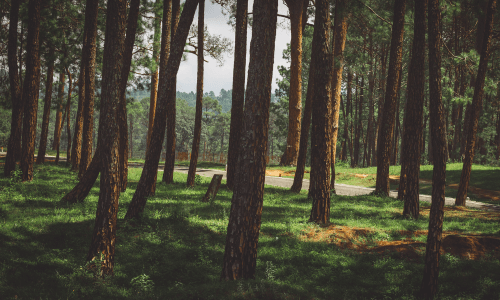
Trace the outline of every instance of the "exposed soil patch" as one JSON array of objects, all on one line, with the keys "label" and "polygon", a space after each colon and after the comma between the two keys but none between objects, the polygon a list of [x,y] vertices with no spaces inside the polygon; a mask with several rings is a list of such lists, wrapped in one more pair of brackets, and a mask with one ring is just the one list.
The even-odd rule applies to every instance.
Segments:
[{"label": "exposed soil patch", "polygon": [[[343,249],[350,249],[362,252],[382,253],[395,252],[402,258],[409,260],[418,260],[425,251],[425,243],[420,241],[414,240],[415,237],[427,235],[427,230],[411,231],[399,231],[402,239],[394,241],[383,240],[384,235],[388,236],[387,233],[369,228],[363,228],[331,225],[323,228],[314,227],[304,230],[304,234],[299,237],[302,241],[323,242],[334,244]],[[486,257],[487,253],[500,259],[500,238],[490,236],[472,235],[460,235],[458,232],[443,232],[443,239],[440,251],[443,254],[448,253],[462,258],[475,260]]]},{"label": "exposed soil patch", "polygon": [[[277,169],[274,169],[270,170],[266,170],[266,176],[277,176],[275,177],[289,176],[294,177],[295,175],[295,170],[287,171],[285,171]],[[310,173],[307,171],[305,171],[305,173]]]},{"label": "exposed soil patch", "polygon": [[[445,217],[449,217],[472,218],[477,218],[489,220],[495,220],[500,222],[500,215],[498,212],[490,211],[479,211],[470,209],[465,207],[455,206],[445,206],[444,209]],[[424,216],[428,216],[430,212],[430,207],[420,207],[420,214]],[[402,210],[397,213],[402,213]]]}]

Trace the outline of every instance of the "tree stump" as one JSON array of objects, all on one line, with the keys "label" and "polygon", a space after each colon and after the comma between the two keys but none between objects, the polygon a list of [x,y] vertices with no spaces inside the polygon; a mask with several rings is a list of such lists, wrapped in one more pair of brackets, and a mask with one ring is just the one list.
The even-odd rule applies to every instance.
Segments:
[{"label": "tree stump", "polygon": [[214,174],[210,184],[205,195],[202,200],[202,202],[206,202],[213,201],[215,198],[218,192],[218,190],[220,186],[223,175],[221,174]]}]

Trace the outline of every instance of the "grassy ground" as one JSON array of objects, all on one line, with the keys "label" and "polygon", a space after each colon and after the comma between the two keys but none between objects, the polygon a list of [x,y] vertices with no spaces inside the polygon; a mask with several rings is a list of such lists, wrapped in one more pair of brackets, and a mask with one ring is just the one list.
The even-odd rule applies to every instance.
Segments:
[{"label": "grassy ground", "polygon": [[[425,234],[414,237],[415,249],[412,256],[402,255],[402,251],[370,251],[380,243],[391,243],[406,239],[402,232],[416,232],[427,229],[428,218],[426,213],[418,220],[409,220],[401,218],[402,202],[393,199],[368,196],[352,198],[333,196],[331,208],[331,220],[335,228],[358,229],[368,233],[351,238],[350,243],[359,248],[348,247],[346,243],[336,241],[341,235],[327,236],[332,227],[324,228],[306,222],[311,208],[310,201],[304,193],[297,195],[282,189],[266,186],[257,267],[256,279],[236,282],[219,282],[231,196],[224,182],[214,203],[200,203],[210,179],[199,177],[199,185],[194,188],[185,188],[186,175],[175,173],[174,184],[167,186],[158,182],[156,196],[150,197],[141,220],[126,222],[123,218],[140,176],[140,169],[130,169],[129,189],[121,195],[117,234],[115,276],[99,280],[85,268],[85,259],[91,237],[99,191],[97,182],[84,203],[73,205],[60,204],[59,199],[77,183],[76,176],[64,167],[48,165],[35,167],[35,181],[26,183],[0,176],[0,298],[7,299],[290,299],[414,299],[422,278]],[[500,255],[491,253],[478,260],[462,259],[449,254],[441,256],[439,299],[498,299],[500,295]],[[445,214],[444,231],[462,235],[469,234],[499,236],[497,214],[470,211]],[[429,206],[423,203],[422,212],[428,212]],[[327,239],[318,239],[319,235],[326,235]]]}]

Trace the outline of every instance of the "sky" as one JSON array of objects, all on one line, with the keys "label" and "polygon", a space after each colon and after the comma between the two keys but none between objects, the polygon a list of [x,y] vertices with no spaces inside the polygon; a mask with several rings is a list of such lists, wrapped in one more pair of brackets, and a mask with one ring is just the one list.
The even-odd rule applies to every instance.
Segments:
[{"label": "sky", "polygon": [[[229,90],[232,89],[232,82],[234,58],[234,48],[225,58],[222,66],[218,66],[218,62],[205,54],[205,59],[209,62],[204,64],[204,92],[214,91],[217,96],[221,89]],[[229,17],[222,14],[222,9],[220,5],[212,4],[210,0],[205,1],[205,22],[209,32],[229,39],[234,43],[235,33],[231,26],[227,24]],[[280,77],[276,66],[289,64],[282,56],[283,51],[290,42],[290,32],[288,20],[278,16],[278,25],[276,36],[275,56],[273,69],[272,94],[277,87],[276,78]],[[177,77],[177,90],[183,92],[196,92],[197,59],[195,55],[187,53],[187,61],[181,62]],[[247,40],[247,72],[248,68],[250,45],[252,33],[249,26]],[[279,3],[278,14],[288,15],[288,9],[281,0]],[[253,12],[253,1],[249,0],[249,12]],[[196,12],[193,22],[197,22],[198,13]]]}]

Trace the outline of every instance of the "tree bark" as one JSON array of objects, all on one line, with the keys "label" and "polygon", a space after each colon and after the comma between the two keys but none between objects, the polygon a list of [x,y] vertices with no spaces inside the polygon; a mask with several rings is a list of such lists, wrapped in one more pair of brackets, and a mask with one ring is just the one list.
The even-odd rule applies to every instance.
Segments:
[{"label": "tree bark", "polygon": [[57,97],[58,101],[57,105],[56,118],[54,130],[54,137],[53,146],[52,150],[56,150],[59,148],[62,128],[63,114],[64,91],[65,79],[65,75],[64,70],[60,70],[58,86],[58,92]]},{"label": "tree bark", "polygon": [[85,53],[87,46],[87,29],[84,25],[84,30],[82,48],[82,59],[80,65],[80,70],[78,82],[78,104],[76,116],[75,121],[73,141],[73,147],[71,150],[71,155],[67,157],[67,161],[71,163],[71,170],[75,171],[79,170],[79,167],[81,155],[81,148],[83,125],[83,110],[85,106],[85,65],[87,64],[85,61]]},{"label": "tree bark", "polygon": [[54,47],[49,45],[48,61],[46,85],[46,89],[44,99],[44,109],[42,121],[41,135],[40,140],[39,148],[36,163],[39,164],[43,164],[45,161],[45,156],[47,144],[48,130],[51,104],[53,83],[54,63]]},{"label": "tree bark", "polygon": [[335,165],[336,147],[338,135],[339,114],[340,110],[342,76],[344,64],[344,55],[345,43],[347,35],[348,21],[350,16],[346,11],[346,0],[337,0],[336,2],[334,26],[333,52],[334,56],[331,62],[333,65],[333,77],[331,80],[330,98],[332,103],[331,108],[331,117],[332,134],[330,142],[331,142],[331,154],[330,165],[332,170],[331,179],[331,187],[334,191],[335,175]]},{"label": "tree bark", "polygon": [[357,119],[355,122],[356,126],[355,130],[354,147],[354,154],[352,162],[351,167],[354,168],[358,166],[360,157],[360,141],[362,138],[363,133],[362,132],[362,114],[363,110],[362,108],[364,100],[364,78],[365,77],[361,76],[360,88],[358,104],[357,115],[358,113]]},{"label": "tree bark", "polygon": [[133,218],[138,217],[143,210],[146,203],[146,199],[151,193],[153,185],[155,182],[161,150],[165,133],[165,126],[167,114],[167,98],[172,96],[172,89],[174,86],[171,82],[175,80],[175,74],[177,73],[182,56],[185,43],[195,12],[198,0],[187,0],[185,3],[181,18],[180,17],[179,27],[174,37],[168,61],[165,70],[160,72],[160,77],[164,76],[167,80],[160,80],[161,86],[159,100],[157,104],[156,118],[153,127],[150,148],[146,156],[144,167],[135,193],[127,211],[126,218]]},{"label": "tree bark", "polygon": [[[176,120],[176,81],[177,71],[174,76],[170,82],[171,86],[170,88],[169,86],[170,94],[166,95],[167,109],[167,126],[166,149],[165,163],[163,176],[162,181],[168,184],[173,182],[173,176],[175,160],[176,136],[175,130]],[[179,14],[180,8],[179,0],[173,0],[172,7],[172,20],[171,35],[174,36],[177,30],[176,30],[179,23]],[[173,47],[173,44],[170,46]]]},{"label": "tree bark", "polygon": [[82,50],[82,60],[84,71],[84,91],[85,95],[82,110],[83,110],[82,115],[83,122],[81,148],[80,156],[78,177],[81,178],[88,167],[92,158],[92,134],[94,123],[94,119],[95,79],[96,50],[97,28],[98,6],[98,0],[87,0],[85,15],[85,23],[86,41]]},{"label": "tree bark", "polygon": [[[331,121],[332,113],[332,95],[340,94],[340,88],[332,94],[332,87],[336,88],[337,84],[336,80],[340,81],[341,77],[336,79],[337,73],[332,72],[333,67],[332,58],[332,43],[330,43],[330,21],[329,4],[327,0],[316,0],[316,9],[315,26],[313,36],[317,42],[317,52],[312,54],[314,61],[315,68],[314,79],[314,96],[312,114],[311,155],[311,169],[314,170],[311,176],[309,195],[312,199],[312,207],[309,221],[321,224],[328,224],[330,215],[330,174],[331,160],[335,159],[331,157],[332,137],[332,123],[335,124],[335,120]],[[336,33],[335,40],[339,42],[338,47],[335,41],[335,50],[340,49],[342,41],[339,34],[346,26],[343,21],[345,15],[338,11],[339,7],[337,7],[335,20],[336,26]],[[342,60],[339,60],[340,65],[336,66],[335,71],[342,68]],[[337,125],[338,123],[338,111],[337,113]],[[342,3],[336,1],[337,5]],[[334,51],[340,55],[341,53]],[[337,20],[339,16],[341,19]]]},{"label": "tree bark", "polygon": [[70,74],[68,69],[66,67],[66,70],[68,74],[68,83],[69,81],[68,97],[66,107],[66,115],[67,123],[66,121],[67,141],[67,164],[69,164],[71,160],[71,140],[70,119],[70,107],[71,103],[72,85],[72,79],[71,74]]},{"label": "tree bark", "polygon": [[274,60],[278,0],[255,0],[253,7],[254,19],[250,52],[250,59],[243,124],[240,141],[241,145],[237,168],[226,240],[221,279],[228,280],[255,278],[258,241],[262,213],[269,121],[269,110],[271,94],[272,72]]},{"label": "tree bark", "polygon": [[396,99],[398,94],[398,86],[399,72],[401,72],[402,51],[404,32],[404,18],[405,14],[406,0],[395,1],[394,8],[394,14],[392,32],[389,66],[385,99],[378,136],[377,149],[377,173],[375,193],[381,195],[388,196],[390,187],[389,182],[389,166],[395,120]]},{"label": "tree bark", "polygon": [[419,217],[419,184],[420,162],[420,143],[423,133],[422,123],[423,119],[424,90],[425,70],[425,24],[426,0],[415,0],[414,37],[412,47],[412,57],[410,62],[409,71],[407,82],[407,96],[404,121],[403,122],[404,130],[402,138],[401,163],[401,173],[398,194],[398,198],[404,201],[404,207],[403,216],[409,216],[416,219]]},{"label": "tree bark", "polygon": [[227,162],[227,187],[232,191],[234,184],[234,180],[238,157],[241,131],[243,116],[245,85],[246,52],[247,34],[247,22],[248,0],[237,0],[236,16],[235,39],[234,68],[233,66],[233,79],[232,100],[229,142]]},{"label": "tree bark", "polygon": [[87,261],[95,261],[100,264],[101,276],[113,275],[116,237],[116,227],[118,207],[120,192],[120,177],[118,165],[119,130],[118,126],[117,113],[120,100],[120,81],[125,33],[126,13],[127,0],[109,0],[106,12],[106,27],[103,59],[102,90],[102,99],[103,107],[100,118],[102,125],[99,137],[101,141],[100,166],[101,170],[99,199],[97,207],[95,224],[90,248],[87,257]]},{"label": "tree bark", "polygon": [[474,94],[472,102],[470,106],[470,115],[466,146],[464,153],[463,168],[461,174],[455,205],[465,206],[471,171],[474,155],[476,138],[478,127],[479,114],[481,110],[485,79],[490,51],[492,26],[493,22],[493,15],[496,9],[496,0],[489,0],[487,10],[483,37],[478,71],[475,82]]},{"label": "tree bark", "polygon": [[140,2],[139,0],[132,0],[130,3],[129,13],[127,21],[127,28],[123,56],[123,64],[121,72],[120,93],[120,98],[117,115],[119,130],[119,162],[120,184],[120,189],[122,192],[126,190],[128,181],[128,159],[129,155],[128,152],[128,138],[126,98],[126,92],[128,77],[130,71],[134,45],[136,34]]},{"label": "tree bark", "polygon": [[22,125],[23,103],[21,91],[20,80],[18,72],[17,55],[17,36],[18,20],[20,1],[16,0],[11,0],[11,6],[9,24],[8,51],[8,57],[9,77],[12,106],[11,130],[8,144],[8,148],[4,168],[4,176],[10,176],[11,172],[15,170],[16,159],[16,155],[21,152],[20,142],[22,134]]},{"label": "tree bark", "polygon": [[434,164],[433,168],[432,201],[429,219],[429,224],[427,240],[424,273],[421,289],[422,296],[427,299],[431,299],[436,295],[438,288],[439,260],[439,254],[442,238],[442,228],[444,211],[446,176],[446,136],[444,114],[444,109],[441,97],[441,56],[440,49],[441,39],[440,26],[441,18],[440,13],[439,0],[429,0],[428,32],[429,56],[429,85],[430,107],[429,105],[432,138],[431,139],[432,144]]},{"label": "tree bark", "polygon": [[307,4],[310,0],[284,0],[289,9],[291,29],[291,40],[290,44],[291,54],[290,77],[289,106],[289,119],[287,141],[287,146],[280,165],[296,165],[300,143],[300,137],[302,102],[302,34],[303,22],[307,22],[303,20],[303,10],[307,8]]},{"label": "tree bark", "polygon": [[30,0],[28,6],[28,31],[26,61],[26,71],[23,89],[24,113],[23,118],[22,151],[21,165],[22,175],[22,181],[31,181],[33,178],[34,148],[36,133],[36,127],[39,91],[40,71],[39,42],[41,0]]},{"label": "tree bark", "polygon": [[197,77],[196,104],[195,122],[192,146],[190,162],[187,180],[187,186],[194,186],[194,181],[196,173],[197,159],[198,161],[199,146],[201,134],[201,129],[203,97],[203,85],[204,63],[203,55],[204,47],[204,14],[205,0],[200,0],[198,14],[198,43],[197,56],[198,59],[197,64],[198,64]]}]

